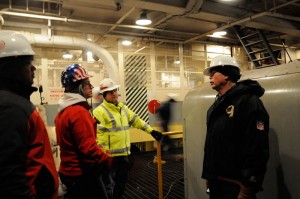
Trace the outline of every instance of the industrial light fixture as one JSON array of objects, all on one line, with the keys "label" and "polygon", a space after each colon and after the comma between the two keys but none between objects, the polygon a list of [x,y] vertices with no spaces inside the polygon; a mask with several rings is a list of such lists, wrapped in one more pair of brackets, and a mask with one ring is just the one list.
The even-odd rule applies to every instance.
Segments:
[{"label": "industrial light fixture", "polygon": [[225,31],[217,31],[219,32],[215,32],[211,35],[214,37],[218,37],[226,35],[228,33]]},{"label": "industrial light fixture", "polygon": [[174,64],[178,65],[179,63],[180,65],[180,61],[177,57],[174,61]]},{"label": "industrial light fixture", "polygon": [[139,25],[144,26],[149,25],[153,22],[151,20],[147,18],[147,14],[146,11],[142,11],[139,18],[136,20],[136,24]]},{"label": "industrial light fixture", "polygon": [[128,40],[123,40],[122,43],[122,45],[127,46],[131,45],[132,43],[132,41]]},{"label": "industrial light fixture", "polygon": [[61,56],[65,59],[72,59],[73,57],[73,55],[71,53],[67,52],[65,53]]}]

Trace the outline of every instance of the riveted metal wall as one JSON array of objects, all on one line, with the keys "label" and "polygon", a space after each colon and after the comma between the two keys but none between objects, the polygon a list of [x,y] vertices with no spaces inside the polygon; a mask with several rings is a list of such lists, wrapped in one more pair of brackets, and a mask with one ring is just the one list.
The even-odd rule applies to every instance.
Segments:
[{"label": "riveted metal wall", "polygon": [[149,123],[148,106],[147,96],[146,81],[146,56],[138,55],[126,55],[125,58],[124,71],[125,69],[125,78],[126,98],[126,102],[127,106],[137,114],[141,117],[140,118]]}]

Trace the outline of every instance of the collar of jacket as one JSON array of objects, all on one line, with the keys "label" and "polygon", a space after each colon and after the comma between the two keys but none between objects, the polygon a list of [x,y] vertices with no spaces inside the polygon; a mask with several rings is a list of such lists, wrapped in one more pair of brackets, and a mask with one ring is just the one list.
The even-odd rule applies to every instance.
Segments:
[{"label": "collar of jacket", "polygon": [[59,107],[59,111],[61,111],[70,106],[73,105],[80,103],[85,104],[86,104],[88,108],[89,106],[85,98],[79,94],[75,93],[64,93],[62,97],[59,99],[58,103]]},{"label": "collar of jacket", "polygon": [[0,87],[1,90],[5,90],[10,91],[29,100],[32,93],[37,91],[38,89],[35,87],[23,85],[21,85],[18,83],[10,82],[6,84],[4,82]]},{"label": "collar of jacket", "polygon": [[111,108],[115,108],[119,109],[123,107],[125,105],[122,103],[118,102],[116,106],[115,104],[109,102],[104,99],[103,98],[103,103],[102,101],[103,105],[105,105],[107,107]]}]

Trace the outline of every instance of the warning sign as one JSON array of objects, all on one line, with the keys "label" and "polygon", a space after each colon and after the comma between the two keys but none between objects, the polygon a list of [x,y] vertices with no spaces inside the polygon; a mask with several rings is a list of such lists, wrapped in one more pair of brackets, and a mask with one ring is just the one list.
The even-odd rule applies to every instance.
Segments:
[{"label": "warning sign", "polygon": [[64,89],[50,89],[48,94],[49,96],[48,95],[49,103],[52,104],[57,104],[59,99],[60,99],[64,92]]},{"label": "warning sign", "polygon": [[155,114],[157,113],[157,109],[159,108],[160,104],[157,100],[151,100],[148,104],[148,109],[150,113]]}]

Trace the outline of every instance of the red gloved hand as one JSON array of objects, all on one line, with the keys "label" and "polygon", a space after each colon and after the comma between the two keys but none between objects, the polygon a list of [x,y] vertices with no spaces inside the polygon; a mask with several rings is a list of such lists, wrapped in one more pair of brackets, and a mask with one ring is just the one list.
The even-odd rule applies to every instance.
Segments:
[{"label": "red gloved hand", "polygon": [[256,193],[254,189],[250,187],[247,187],[243,185],[240,185],[240,191],[238,195],[237,199],[255,199],[256,197]]}]

